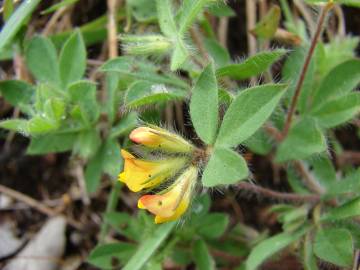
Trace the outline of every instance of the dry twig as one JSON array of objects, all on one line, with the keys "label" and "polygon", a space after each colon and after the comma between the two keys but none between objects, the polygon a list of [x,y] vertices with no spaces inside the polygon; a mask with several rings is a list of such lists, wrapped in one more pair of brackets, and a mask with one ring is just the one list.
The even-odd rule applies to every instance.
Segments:
[{"label": "dry twig", "polygon": [[[59,215],[59,213],[53,209],[30,197],[24,194],[0,184],[0,193],[2,193],[14,199],[24,203],[28,205],[34,209],[48,216],[53,217]],[[73,227],[79,230],[82,230],[83,225],[79,223],[71,218],[67,217],[65,217],[68,224]]]},{"label": "dry twig", "polygon": [[228,32],[229,18],[227,17],[221,17],[219,21],[219,25],[217,33],[218,38],[221,45],[225,48],[227,48],[227,38]]},{"label": "dry twig", "polygon": [[107,27],[108,31],[108,39],[109,53],[109,57],[110,59],[114,58],[118,56],[118,41],[117,36],[116,13],[118,5],[118,1],[116,0],[107,0],[108,12],[108,23]]}]

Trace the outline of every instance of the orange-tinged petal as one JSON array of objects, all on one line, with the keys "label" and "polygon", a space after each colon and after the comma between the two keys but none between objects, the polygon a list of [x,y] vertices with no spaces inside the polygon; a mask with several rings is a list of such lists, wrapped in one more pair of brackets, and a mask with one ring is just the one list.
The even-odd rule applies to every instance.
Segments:
[{"label": "orange-tinged petal", "polygon": [[159,216],[161,215],[156,215],[155,219],[155,223],[158,224],[162,223],[176,220],[182,216],[186,211],[189,205],[189,200],[185,200],[185,199],[181,201],[181,202],[173,215],[169,217]]},{"label": "orange-tinged petal", "polygon": [[153,146],[157,145],[161,143],[162,139],[160,136],[153,132],[154,130],[148,127],[140,127],[135,129],[130,133],[129,137],[132,141],[137,143],[146,145]]},{"label": "orange-tinged petal", "polygon": [[119,180],[125,183],[128,187],[128,188],[134,192],[137,192],[145,188],[149,188],[158,185],[162,182],[170,177],[184,166],[186,159],[182,158],[174,158],[155,161],[150,161],[138,159],[134,156],[125,150],[121,150],[121,153],[124,159],[124,170],[119,175]]},{"label": "orange-tinged petal", "polygon": [[156,127],[153,128],[149,127],[140,127],[135,129],[130,133],[129,138],[134,142],[145,146],[151,148],[156,148],[161,149],[172,152],[179,152],[184,153],[192,151],[194,147],[180,136],[163,129]]},{"label": "orange-tinged petal", "polygon": [[145,207],[139,199],[138,201],[138,208],[141,209],[145,209]]},{"label": "orange-tinged petal", "polygon": [[149,195],[145,195],[140,198],[138,202],[138,207],[142,209],[146,209],[150,212],[157,216],[155,218],[155,223],[160,223],[164,222],[178,219],[187,209],[189,205],[192,191],[194,186],[197,175],[197,169],[194,167],[190,167],[174,182],[167,192],[163,194]]}]

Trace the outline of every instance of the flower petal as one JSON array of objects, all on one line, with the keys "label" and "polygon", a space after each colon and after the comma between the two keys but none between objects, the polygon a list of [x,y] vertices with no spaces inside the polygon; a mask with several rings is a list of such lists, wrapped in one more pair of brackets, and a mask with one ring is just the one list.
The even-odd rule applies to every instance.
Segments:
[{"label": "flower petal", "polygon": [[183,167],[186,163],[186,159],[180,157],[178,158],[165,159],[160,161],[150,161],[138,159],[131,154],[125,150],[121,150],[121,153],[124,159],[124,170],[119,175],[119,180],[125,183],[132,192],[137,192],[145,188],[148,188],[156,186],[170,177]]},{"label": "flower petal", "polygon": [[138,202],[138,207],[142,209],[146,209],[150,212],[157,216],[155,218],[155,223],[160,223],[172,220],[178,219],[187,209],[190,203],[191,194],[197,177],[197,168],[192,166],[185,171],[168,189],[166,193],[161,194],[149,195],[145,195],[140,198]]},{"label": "flower petal", "polygon": [[182,200],[178,207],[175,211],[173,215],[169,217],[159,216],[161,215],[156,215],[155,219],[155,223],[158,224],[162,223],[176,220],[183,215],[186,211],[189,205],[189,200],[184,200],[186,199]]}]

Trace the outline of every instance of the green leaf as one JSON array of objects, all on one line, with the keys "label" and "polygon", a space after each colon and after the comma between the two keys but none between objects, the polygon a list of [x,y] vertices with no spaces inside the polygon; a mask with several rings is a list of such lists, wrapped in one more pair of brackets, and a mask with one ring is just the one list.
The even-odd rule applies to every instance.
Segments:
[{"label": "green leaf", "polygon": [[309,169],[321,185],[325,187],[327,189],[337,180],[336,171],[330,159],[326,154],[323,155],[320,155],[315,158],[311,158],[307,163],[310,165]]},{"label": "green leaf", "polygon": [[176,225],[176,222],[170,222],[158,226],[157,228],[148,238],[144,239],[136,252],[130,259],[126,265],[121,269],[126,270],[138,270],[142,268],[145,264],[152,256],[166,239]]},{"label": "green leaf", "polygon": [[104,160],[103,151],[103,145],[98,151],[89,161],[85,169],[85,174],[84,174],[86,182],[86,187],[88,192],[91,193],[97,192],[96,191],[100,183],[103,169],[103,158]]},{"label": "green leaf", "polygon": [[196,225],[198,234],[206,238],[211,239],[215,239],[221,237],[225,232],[229,224],[229,218],[227,214],[221,213],[211,213],[203,216],[199,216],[199,218],[193,217],[195,218],[197,223]]},{"label": "green leaf", "polygon": [[105,222],[112,226],[118,233],[123,234],[124,234],[125,231],[124,230],[128,225],[131,218],[129,215],[129,214],[122,212],[109,212],[104,214],[104,218]]},{"label": "green leaf", "polygon": [[360,8],[360,2],[359,4],[358,0],[336,0],[335,2],[349,6],[354,7]]},{"label": "green leaf", "polygon": [[306,232],[306,228],[302,230],[294,233],[281,233],[277,235],[271,237],[261,242],[252,249],[248,258],[246,262],[246,270],[256,270],[262,263],[273,255],[277,253],[287,246],[296,241]]},{"label": "green leaf", "polygon": [[136,127],[138,120],[138,118],[137,113],[133,112],[130,112],[130,113],[122,117],[118,123],[112,127],[109,137],[113,139],[116,138],[127,135],[130,131]]},{"label": "green leaf", "polygon": [[38,115],[29,120],[28,123],[28,130],[29,134],[34,135],[38,135],[54,131],[58,129],[59,128],[59,124],[54,120],[42,115]]},{"label": "green leaf", "polygon": [[197,240],[194,245],[193,248],[193,257],[196,265],[196,269],[201,270],[208,270],[215,269],[215,262],[211,255],[210,254],[208,248],[206,244],[203,240]]},{"label": "green leaf", "polygon": [[204,38],[204,44],[205,48],[209,54],[214,60],[216,66],[221,67],[226,65],[229,64],[229,63],[231,59],[228,51],[224,48],[214,39],[208,38]]},{"label": "green leaf", "polygon": [[156,0],[156,5],[158,17],[159,25],[162,33],[168,37],[175,37],[173,36],[177,34],[177,28],[174,19],[173,9],[172,7],[171,0]]},{"label": "green leaf", "polygon": [[78,134],[78,137],[74,146],[73,152],[79,155],[85,159],[89,159],[90,158],[96,153],[98,149],[101,144],[101,139],[98,131],[94,128],[92,129],[83,131]]},{"label": "green leaf", "polygon": [[291,128],[287,136],[284,141],[282,141],[277,150],[275,161],[280,163],[283,162],[296,159],[303,159],[317,153],[320,153],[326,150],[327,146],[325,137],[314,119],[310,118],[303,118],[293,126]]},{"label": "green leaf", "polygon": [[42,83],[37,85],[35,94],[35,101],[34,105],[36,113],[44,113],[45,109],[45,104],[49,102],[49,100],[57,99],[64,100],[65,98],[64,92],[60,90],[52,85],[47,83]]},{"label": "green leaf", "polygon": [[154,0],[128,0],[126,4],[127,6],[131,8],[131,12],[134,17],[137,21],[147,23],[151,22],[155,22],[157,17],[155,2]]},{"label": "green leaf", "polygon": [[320,105],[335,97],[343,96],[353,90],[360,82],[360,59],[353,59],[338,65],[330,71],[328,75],[324,78],[319,88],[315,93],[312,105],[314,109]]},{"label": "green leaf", "polygon": [[69,133],[67,134],[48,134],[41,136],[36,136],[32,137],[26,153],[30,155],[41,155],[49,153],[59,153],[68,151],[72,150],[72,149],[77,137],[77,133]]},{"label": "green leaf", "polygon": [[135,61],[135,59],[131,57],[127,56],[122,56],[117,58],[110,60],[103,65],[100,69],[100,71],[105,72],[117,72],[124,75],[140,80],[144,80],[160,84],[167,84],[180,87],[181,88],[188,88],[188,84],[174,76],[168,75],[161,75],[157,74],[157,68],[151,64],[143,62]]},{"label": "green leaf", "polygon": [[72,84],[68,87],[68,92],[70,96],[71,101],[76,104],[80,105],[81,114],[85,123],[88,125],[95,122],[99,116],[100,112],[99,106],[97,102],[96,93],[96,86],[94,83],[87,81],[79,81]]},{"label": "green leaf", "polygon": [[4,81],[0,81],[0,92],[7,102],[14,106],[20,106],[20,108],[22,104],[26,104],[30,103],[32,98],[34,95],[34,88],[29,84],[23,81],[17,80],[2,80]]},{"label": "green leaf", "polygon": [[218,91],[219,95],[218,97],[219,103],[226,106],[227,108],[230,105],[234,98],[234,97],[233,93],[228,91],[223,88],[219,88]]},{"label": "green leaf", "polygon": [[318,231],[315,237],[314,248],[314,252],[316,256],[323,260],[342,267],[349,267],[352,265],[353,251],[353,243],[351,235],[349,231],[345,229],[339,228],[327,228]]},{"label": "green leaf", "polygon": [[241,92],[240,93],[231,104],[224,117],[224,119],[219,132],[216,144],[230,146],[236,146],[250,137],[264,123],[274,110],[285,91],[286,85],[280,84],[268,84],[251,88],[250,88]]},{"label": "green leaf", "polygon": [[264,155],[268,154],[271,150],[273,147],[273,143],[272,145],[271,140],[267,134],[261,129],[259,129],[249,138],[244,142],[243,141],[243,145],[250,149],[253,152],[257,154]]},{"label": "green leaf", "polygon": [[[191,208],[191,212],[192,212],[194,217],[202,217],[209,212],[211,204],[211,199],[209,194],[208,193],[204,193],[195,197],[193,202],[192,202],[194,207]],[[191,221],[189,222],[192,222],[192,218]]]},{"label": "green leaf", "polygon": [[130,108],[135,108],[147,105],[162,103],[173,100],[182,99],[184,98],[186,93],[184,91],[176,89],[168,89],[165,85],[161,84],[155,84],[151,82],[147,81],[136,81],[130,85],[125,95],[125,99],[124,101],[126,106]]},{"label": "green leaf", "polygon": [[359,43],[359,37],[349,35],[342,37],[338,36],[334,38],[331,42],[324,44],[318,43],[318,49],[321,48],[321,53],[317,59],[317,70],[320,74],[322,78],[330,72],[334,68],[338,65],[346,61],[354,59],[356,55],[355,51]]},{"label": "green leaf", "polygon": [[311,232],[308,232],[305,237],[303,244],[303,255],[302,253],[303,260],[303,264],[304,270],[319,270],[317,263],[316,257],[315,257],[313,249],[313,245],[312,241],[313,241]]},{"label": "green leaf", "polygon": [[44,104],[44,115],[48,118],[54,121],[55,123],[60,124],[61,120],[64,119],[65,119],[65,111],[66,107],[65,102],[61,99],[57,98],[53,98],[53,99],[46,100]]},{"label": "green leaf", "polygon": [[100,245],[94,248],[91,252],[87,260],[90,264],[103,269],[119,269],[120,266],[127,262],[129,258],[133,255],[137,247],[131,243],[119,242],[115,243]]},{"label": "green leaf", "polygon": [[359,182],[360,176],[360,168],[358,168],[358,169],[354,171],[347,174],[344,179],[334,182],[330,185],[328,186],[327,191],[325,197],[332,197],[337,195],[350,194],[359,194],[360,192],[360,180]]},{"label": "green leaf", "polygon": [[260,75],[261,73],[265,71],[276,61],[280,59],[287,51],[283,49],[279,49],[271,51],[264,51],[257,54],[248,58],[240,63],[227,65],[216,70],[216,75],[219,77],[229,77],[233,79],[240,80],[247,79],[251,77]]},{"label": "green leaf", "polygon": [[105,109],[107,113],[109,120],[110,123],[113,123],[115,120],[120,100],[118,93],[119,93],[119,88],[120,78],[119,74],[118,74],[114,72],[108,72],[105,77],[106,97]]},{"label": "green leaf", "polygon": [[28,134],[28,121],[23,119],[8,119],[10,120],[6,120],[0,121],[0,127],[4,129],[9,129],[7,130],[15,131],[21,133],[25,136],[29,135]]},{"label": "green leaf", "polygon": [[31,0],[29,1],[25,1],[21,3],[21,4],[12,15],[3,27],[0,33],[0,54],[4,49],[7,44],[8,45],[19,31],[21,27],[30,14],[32,13],[41,1],[42,0]]},{"label": "green leaf", "polygon": [[234,183],[244,179],[248,176],[249,172],[246,162],[242,156],[230,149],[218,147],[215,147],[214,151],[211,153],[210,160],[207,165],[203,173],[202,180],[203,185],[207,187],[212,187],[218,185],[223,185],[234,184]]},{"label": "green leaf", "polygon": [[197,81],[193,89],[190,104],[190,113],[193,124],[197,134],[206,144],[213,144],[215,140],[218,127],[218,89],[213,64],[209,64],[203,71]]},{"label": "green leaf", "polygon": [[181,247],[179,248],[175,246],[171,255],[171,259],[175,264],[180,265],[187,265],[192,263],[191,252],[187,250],[182,249]]},{"label": "green leaf", "polygon": [[335,99],[330,100],[325,103],[323,103],[314,109],[310,114],[316,118],[317,118],[319,124],[324,128],[332,128],[345,123],[350,120],[354,117],[360,112],[360,92],[355,92],[340,97]]},{"label": "green leaf", "polygon": [[60,86],[60,75],[58,62],[56,49],[50,40],[44,37],[38,36],[33,37],[27,46],[25,55],[26,57],[26,63],[29,69],[36,79],[41,82],[47,82],[52,83],[57,86]]},{"label": "green leaf", "polygon": [[79,30],[77,30],[69,38],[65,43],[61,51],[59,60],[60,72],[60,76],[64,87],[68,86],[71,83],[80,80],[84,75],[86,67],[86,50],[84,42],[81,34]]},{"label": "green leaf", "polygon": [[2,7],[3,7],[3,19],[5,22],[9,19],[12,14],[14,10],[14,4],[12,0],[4,0]]},{"label": "green leaf", "polygon": [[279,6],[275,5],[271,7],[271,8],[263,18],[257,23],[255,27],[251,32],[255,34],[257,37],[269,39],[273,37],[279,25],[281,17],[281,11]]},{"label": "green leaf", "polygon": [[41,12],[42,15],[45,15],[53,12],[60,9],[60,8],[64,8],[74,4],[80,0],[62,0],[62,1],[53,5]]},{"label": "green leaf", "polygon": [[112,139],[107,139],[105,142],[103,152],[104,152],[103,156],[103,171],[109,175],[116,179],[116,177],[119,173],[123,165],[123,159],[120,152],[120,146],[118,142],[116,140]]},{"label": "green leaf", "polygon": [[[360,2],[359,4],[358,0],[334,0],[335,4],[336,3],[342,4],[355,7],[359,7],[360,9]],[[329,1],[327,0],[306,0],[306,2],[310,4],[326,3]]]},{"label": "green leaf", "polygon": [[171,60],[170,67],[171,71],[174,71],[181,68],[182,66],[186,61],[189,55],[188,51],[186,48],[186,46],[183,40],[179,38],[177,38],[175,46],[175,48],[172,55],[171,56]]},{"label": "green leaf", "polygon": [[104,172],[115,178],[118,174],[123,164],[123,160],[120,154],[120,146],[116,140],[112,139],[106,139],[106,140],[92,157],[88,163],[85,172],[85,176],[87,189],[89,193],[95,192],[99,186],[102,174]]},{"label": "green leaf", "polygon": [[293,166],[288,166],[286,171],[288,182],[292,190],[297,193],[302,194],[309,194],[309,192],[307,188],[304,185],[302,178]]},{"label": "green leaf", "polygon": [[360,215],[360,197],[358,197],[343,204],[335,208],[333,208],[323,215],[321,219],[323,221],[335,221],[355,217]]},{"label": "green leaf", "polygon": [[210,13],[215,16],[220,17],[231,17],[236,16],[235,10],[234,12],[231,7],[230,7],[224,2],[220,1],[216,1],[214,2],[209,4],[208,8],[207,8]]},{"label": "green leaf", "polygon": [[206,4],[212,1],[213,0],[199,0],[195,1],[191,0],[184,0],[182,3],[182,7],[180,12],[179,25],[179,33],[181,37],[183,36],[196,19],[198,15],[202,12],[202,10]]}]

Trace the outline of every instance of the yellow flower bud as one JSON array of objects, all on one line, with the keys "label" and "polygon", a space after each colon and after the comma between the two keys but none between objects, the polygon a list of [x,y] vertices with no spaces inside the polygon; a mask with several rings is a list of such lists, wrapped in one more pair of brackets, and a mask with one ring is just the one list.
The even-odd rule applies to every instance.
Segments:
[{"label": "yellow flower bud", "polygon": [[180,136],[176,134],[168,132],[169,131],[156,127],[157,128],[145,127],[140,127],[133,130],[129,136],[132,141],[136,143],[141,144],[147,147],[171,152],[175,152],[184,153],[191,152],[194,148],[194,146],[185,140]]},{"label": "yellow flower bud", "polygon": [[138,207],[142,209],[146,209],[150,212],[155,215],[155,223],[161,223],[175,220],[182,216],[186,211],[190,203],[191,195],[195,185],[197,176],[197,167],[191,166],[183,172],[175,182],[168,188],[167,192],[161,194],[149,195],[145,195],[140,198],[138,202]]}]

